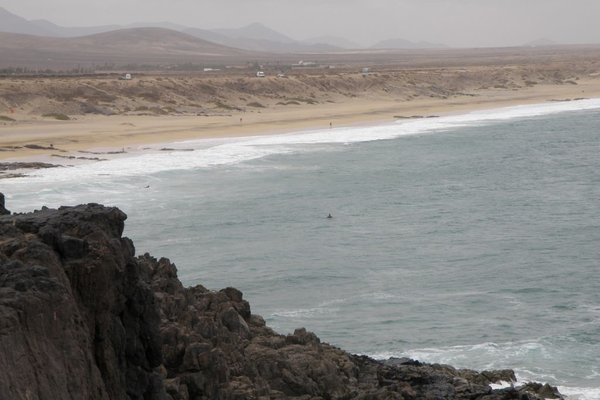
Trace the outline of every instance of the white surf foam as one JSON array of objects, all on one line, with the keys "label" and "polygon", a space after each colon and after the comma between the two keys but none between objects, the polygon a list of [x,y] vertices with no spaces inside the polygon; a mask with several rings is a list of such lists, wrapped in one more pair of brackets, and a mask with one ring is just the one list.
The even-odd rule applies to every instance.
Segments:
[{"label": "white surf foam", "polygon": [[[542,338],[538,340],[497,343],[490,342],[472,345],[453,346],[437,348],[425,348],[394,352],[384,352],[372,354],[366,354],[375,359],[384,360],[393,357],[406,357],[429,363],[435,363],[452,365],[459,368],[466,368],[478,370],[514,369],[517,380],[512,384],[519,386],[529,382],[538,382],[547,383],[558,387],[559,391],[569,400],[600,400],[600,389],[596,385],[598,373],[593,369],[588,376],[570,373],[566,373],[548,359],[554,351],[548,350]],[[499,389],[511,385],[511,382],[499,382],[491,387]],[[526,360],[533,365],[529,367],[520,364]],[[551,367],[544,364],[543,359],[555,366]],[[541,359],[537,358],[531,359],[534,355],[541,355]],[[590,383],[589,387],[583,386]]]},{"label": "white surf foam", "polygon": [[[600,388],[576,387],[562,386],[558,385],[557,387],[560,393],[568,400],[600,400]],[[502,389],[514,386],[516,387],[521,386],[529,382],[534,381],[543,382],[543,379],[524,379],[517,374],[517,382],[507,382],[503,381],[488,385],[493,389]],[[545,399],[549,400],[553,399]]]},{"label": "white surf foam", "polygon": [[194,151],[159,151],[158,147],[154,151],[134,152],[129,156],[121,156],[111,160],[74,166],[67,168],[40,170],[25,178],[18,178],[4,181],[2,186],[14,186],[24,182],[49,184],[62,182],[107,181],[126,176],[150,175],[164,171],[214,167],[219,166],[237,164],[275,154],[286,154],[314,148],[310,145],[342,144],[391,139],[402,136],[445,131],[462,127],[483,125],[520,118],[533,117],[562,112],[596,109],[600,108],[600,99],[586,99],[567,102],[558,102],[502,108],[441,117],[398,121],[394,123],[376,126],[362,126],[300,132],[291,134],[216,140],[194,140],[176,143],[166,147],[181,149],[194,149]]},{"label": "white surf foam", "polygon": [[586,388],[576,387],[558,386],[560,393],[564,394],[568,400],[596,400],[600,399],[600,388]]}]

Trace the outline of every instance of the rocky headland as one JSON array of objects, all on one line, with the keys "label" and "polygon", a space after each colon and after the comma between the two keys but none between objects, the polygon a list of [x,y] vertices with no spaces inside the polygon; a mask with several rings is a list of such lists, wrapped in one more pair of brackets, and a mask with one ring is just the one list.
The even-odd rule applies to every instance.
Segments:
[{"label": "rocky headland", "polygon": [[496,400],[505,399],[536,400],[561,397],[556,388],[536,383],[494,390],[489,385],[501,381],[515,381],[514,373],[510,370],[478,372],[406,359],[391,359],[385,362],[351,354],[321,341],[316,335],[301,328],[289,335],[281,335],[268,328],[261,317],[252,313],[241,292],[233,288],[211,291],[201,286],[185,288],[178,279],[175,265],[167,259],[157,259],[147,254],[136,257],[132,240],[122,236],[126,215],[118,209],[94,204],[47,209],[25,214],[10,214],[4,207],[4,196],[0,195],[0,399],[119,399],[173,400],[204,399],[466,399]]}]

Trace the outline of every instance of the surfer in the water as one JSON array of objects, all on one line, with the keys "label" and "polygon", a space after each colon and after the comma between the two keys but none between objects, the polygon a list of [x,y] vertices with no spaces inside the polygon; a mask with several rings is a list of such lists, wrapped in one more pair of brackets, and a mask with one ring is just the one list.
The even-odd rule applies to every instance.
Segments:
[{"label": "surfer in the water", "polygon": [[333,218],[330,212],[327,217],[328,219],[332,219]]}]

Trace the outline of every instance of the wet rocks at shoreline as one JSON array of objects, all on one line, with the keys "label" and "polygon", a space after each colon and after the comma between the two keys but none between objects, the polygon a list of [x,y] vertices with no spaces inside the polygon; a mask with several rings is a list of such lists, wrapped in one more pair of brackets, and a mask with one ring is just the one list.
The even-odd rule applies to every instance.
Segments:
[{"label": "wet rocks at shoreline", "polygon": [[53,168],[61,166],[59,165],[49,163],[39,162],[0,162],[0,171],[6,171],[24,169],[38,169]]},{"label": "wet rocks at shoreline", "polygon": [[61,158],[65,159],[76,160],[97,161],[105,161],[108,159],[104,158],[92,157],[72,156],[68,156],[55,154],[52,154],[51,157]]},{"label": "wet rocks at shoreline", "polygon": [[5,179],[22,177],[27,176],[25,172],[33,170],[61,167],[61,165],[54,164],[41,162],[0,162],[0,179]]}]

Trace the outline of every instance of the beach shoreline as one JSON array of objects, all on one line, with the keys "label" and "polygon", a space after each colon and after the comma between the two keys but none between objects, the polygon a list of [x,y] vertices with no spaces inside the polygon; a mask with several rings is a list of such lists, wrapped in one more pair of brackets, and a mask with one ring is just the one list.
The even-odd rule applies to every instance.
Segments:
[{"label": "beach shoreline", "polygon": [[291,108],[275,107],[263,109],[258,112],[234,112],[224,115],[196,116],[166,115],[158,116],[118,115],[109,116],[81,115],[70,121],[47,120],[23,115],[15,115],[17,122],[0,124],[0,162],[6,163],[21,162],[46,162],[60,165],[69,160],[98,161],[107,155],[141,149],[145,146],[157,146],[191,140],[232,138],[291,133],[319,129],[390,123],[399,119],[424,118],[467,113],[479,110],[542,103],[553,101],[568,101],[585,98],[600,97],[600,81],[591,80],[572,85],[542,85],[514,90],[503,90],[493,89],[481,90],[471,95],[457,95],[446,98],[418,99],[407,101],[380,98],[365,98],[345,99],[339,102],[313,105],[309,104],[298,105]]},{"label": "beach shoreline", "polygon": [[[38,171],[37,176],[5,182],[4,192],[8,193],[8,204],[13,211],[22,212],[39,208],[43,205],[56,208],[61,204],[70,204],[96,202],[121,205],[128,211],[144,205],[142,213],[132,214],[131,218],[140,230],[132,230],[127,233],[134,236],[158,219],[157,211],[166,213],[173,229],[160,228],[165,235],[177,232],[196,216],[192,225],[203,224],[198,230],[205,232],[222,228],[219,222],[215,225],[205,220],[205,216],[216,216],[214,221],[232,221],[238,226],[245,226],[252,230],[253,222],[248,220],[262,221],[257,215],[275,215],[277,218],[265,218],[276,227],[283,221],[289,221],[295,230],[298,226],[293,223],[300,218],[288,214],[295,201],[306,205],[308,213],[301,217],[311,219],[317,227],[322,225],[327,212],[333,209],[333,225],[328,221],[326,226],[337,228],[350,217],[362,225],[366,220],[379,219],[386,221],[390,215],[390,226],[393,232],[399,229],[407,238],[414,230],[404,228],[409,220],[406,216],[415,214],[415,221],[421,220],[435,228],[440,222],[439,215],[447,215],[446,221],[465,221],[452,213],[460,203],[467,214],[473,209],[469,205],[490,204],[492,212],[501,213],[495,218],[474,218],[475,223],[463,222],[466,227],[476,226],[493,234],[499,230],[521,233],[518,227],[521,218],[512,219],[515,225],[507,228],[501,214],[506,207],[497,208],[495,200],[501,192],[509,205],[522,204],[524,215],[530,216],[530,198],[543,198],[537,190],[542,186],[549,186],[545,179],[540,179],[540,186],[529,186],[533,181],[529,178],[513,181],[523,166],[521,157],[506,158],[503,153],[496,153],[497,145],[502,144],[510,148],[522,150],[518,154],[533,154],[532,162],[543,174],[533,173],[529,176],[552,178],[555,181],[565,182],[567,188],[571,187],[568,179],[563,179],[573,173],[578,174],[577,169],[572,169],[564,175],[555,175],[565,164],[555,157],[560,153],[554,145],[562,143],[572,150],[575,156],[579,153],[578,148],[570,145],[570,135],[574,141],[583,138],[577,133],[578,127],[576,121],[588,122],[588,128],[597,120],[598,108],[585,112],[592,106],[598,107],[600,99],[593,99],[589,101],[566,102],[551,104],[550,103],[521,107],[513,107],[427,120],[409,120],[396,124],[392,123],[382,127],[366,128],[339,129],[338,141],[333,144],[329,142],[320,142],[314,139],[328,140],[328,131],[307,132],[296,135],[284,135],[276,137],[258,137],[254,139],[238,139],[224,140],[225,146],[215,146],[214,152],[229,148],[245,151],[244,146],[272,150],[266,159],[248,162],[242,161],[242,166],[225,162],[214,167],[203,162],[196,163],[189,159],[202,160],[213,157],[212,141],[208,141],[207,147],[200,143],[182,143],[181,147],[197,147],[196,153],[180,153],[144,154],[140,160],[126,158],[115,162],[100,163],[87,165],[82,168],[63,168],[59,170]],[[305,319],[312,311],[306,314],[302,310],[321,310],[321,304],[332,299],[327,298],[305,306],[295,307],[296,301],[292,301],[290,306],[269,310],[266,314],[273,318],[278,313],[290,313],[299,312]],[[197,260],[205,257],[193,255],[187,260],[179,260],[187,284],[197,284],[200,274],[208,274],[201,271],[194,273]],[[440,131],[432,130],[418,136],[407,137],[391,136],[395,133],[381,135],[381,131],[402,133],[412,126],[450,126],[454,124],[459,126],[456,130],[451,127]],[[424,203],[422,212],[415,212],[421,205],[419,199],[425,198],[420,194],[419,187],[428,187],[435,202],[440,205],[447,204],[447,213],[433,213],[428,208],[432,202]],[[343,199],[350,191],[336,185],[343,182],[358,193],[364,193],[364,201],[357,202],[353,196],[351,202],[356,204],[355,209],[360,213],[352,213],[349,209],[341,210],[345,207]],[[493,360],[499,351],[497,345],[488,347],[489,353],[477,353],[475,362],[481,361],[486,356]],[[368,183],[357,190],[356,183],[367,183],[375,175],[385,183],[370,191]],[[347,145],[343,142],[344,136],[355,133],[365,133],[364,139]],[[496,176],[511,181],[505,185],[498,185],[498,181],[493,179],[488,181],[487,175],[491,170],[495,171]],[[556,187],[550,184],[546,204],[552,204],[558,200],[552,194],[557,194]],[[465,354],[481,347],[481,340],[465,344]],[[254,207],[264,207],[265,213],[259,212],[246,219],[235,213],[254,212]],[[435,173],[438,178],[424,182],[420,173],[428,170]],[[404,354],[391,346],[385,346],[381,348],[391,355],[399,356]],[[469,168],[456,168],[466,157],[476,162]],[[577,385],[570,381],[565,387],[572,393],[575,387],[588,387],[583,384]],[[164,162],[173,164],[164,166],[162,170],[145,170]],[[513,188],[518,187],[525,193],[531,193],[532,197],[524,195],[514,195]],[[301,192],[314,193],[308,201],[303,197],[298,198],[296,194]],[[434,346],[442,351],[452,351],[452,341],[449,349],[446,345]],[[311,181],[323,186],[324,191],[314,190]],[[576,176],[572,184],[577,185],[580,181],[594,183],[587,178],[579,180]],[[268,298],[261,303],[257,303],[257,310],[272,300]],[[499,246],[507,246],[503,240],[496,241],[497,236],[491,236]],[[291,204],[279,205],[282,198],[292,200]],[[393,186],[401,191],[392,194],[387,190]],[[518,346],[509,346],[514,352],[519,353],[522,349]],[[382,202],[378,204],[370,203],[376,195]],[[234,206],[246,202],[252,205],[247,208]],[[424,237],[408,243],[426,243]],[[226,283],[213,283],[209,287],[223,287]],[[448,229],[447,234],[450,239],[455,238],[453,231]],[[263,181],[273,183],[263,187],[256,184]],[[140,242],[139,249],[148,249],[148,240],[145,245]],[[577,203],[570,203],[571,197],[566,197],[565,201],[577,208]],[[151,213],[147,211],[146,204],[151,204],[154,209]],[[462,249],[475,247],[465,241]],[[515,362],[510,365],[520,368],[525,364]],[[469,148],[470,144],[479,142],[479,148]],[[221,249],[214,249],[215,254],[227,253]],[[532,233],[526,237],[537,237],[535,227]],[[276,323],[287,324],[285,316]],[[446,150],[451,153],[446,157],[439,158],[439,154],[446,154]],[[463,259],[454,258],[456,264],[461,265]],[[374,299],[375,307],[380,306],[380,299]],[[280,151],[281,147],[291,149],[288,153]],[[489,221],[489,225],[480,225],[478,221]],[[366,354],[374,355],[380,353],[365,350]],[[398,259],[402,260],[401,255],[406,251],[400,249]],[[588,153],[593,157],[593,146],[587,146],[591,149]],[[179,156],[189,160],[179,163]],[[401,217],[398,217],[389,210],[396,210]],[[393,227],[396,221],[402,221],[397,228]],[[178,250],[178,254],[189,254],[184,250]],[[583,129],[588,131],[593,138],[593,129]],[[485,186],[480,184],[489,182],[487,189],[482,190]],[[545,228],[544,232],[555,232],[550,228]],[[465,203],[460,200],[471,199],[474,201]],[[395,236],[391,236],[393,241],[401,242]],[[303,145],[314,142],[327,144]],[[415,197],[405,197],[409,193],[414,193]],[[415,346],[411,349],[422,349],[424,346]],[[479,177],[477,182],[472,181],[473,176]],[[390,209],[380,208],[388,203]],[[482,263],[488,262],[484,253]],[[265,276],[252,271],[251,275]],[[449,164],[448,160],[454,160],[457,164]],[[301,182],[308,182],[311,186],[304,186]],[[327,198],[328,194],[335,194],[334,198]],[[220,208],[225,217],[216,212]],[[431,263],[431,268],[436,268],[437,263]],[[396,288],[390,288],[390,293],[395,293]],[[289,176],[294,177],[290,180],[281,179]],[[330,241],[321,241],[329,247]],[[319,319],[320,311],[313,313]],[[544,344],[533,340],[534,345]],[[363,169],[366,175],[358,175]],[[471,299],[472,294],[467,294],[466,298]],[[592,165],[585,161],[581,162],[585,165]],[[326,198],[322,203],[318,197]],[[374,228],[371,232],[382,232]],[[584,139],[581,144],[590,143]],[[573,131],[569,131],[569,126],[573,126]],[[524,236],[516,235],[517,240]],[[341,262],[335,262],[339,265],[346,265]],[[234,236],[225,234],[224,238]],[[541,219],[531,216],[532,220]],[[365,166],[358,164],[362,160]],[[235,185],[244,181],[244,185]],[[541,128],[536,133],[535,127]],[[157,238],[150,235],[150,240]],[[368,300],[361,297],[361,302]],[[195,210],[190,207],[193,202]],[[501,346],[504,341],[498,340]],[[557,111],[564,115],[556,115]],[[509,173],[509,169],[517,174]],[[335,296],[333,301],[341,297]],[[375,196],[368,195],[371,191]],[[407,333],[406,337],[414,336]],[[566,120],[571,123],[561,123]],[[440,355],[445,357],[447,353]]]}]

